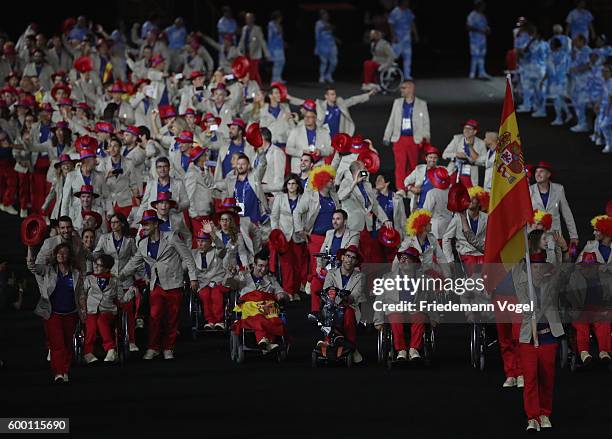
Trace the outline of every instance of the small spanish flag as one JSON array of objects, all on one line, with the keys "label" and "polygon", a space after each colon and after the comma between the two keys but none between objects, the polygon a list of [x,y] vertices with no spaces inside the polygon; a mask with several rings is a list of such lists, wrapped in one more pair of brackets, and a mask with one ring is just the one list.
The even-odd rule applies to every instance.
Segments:
[{"label": "small spanish flag", "polygon": [[283,323],[279,315],[278,307],[276,303],[276,298],[273,294],[263,291],[255,290],[240,297],[241,303],[237,304],[233,311],[241,312],[241,320],[237,321],[234,326],[234,332],[239,333],[241,329],[251,329],[257,331],[263,331],[270,336],[280,336],[284,335],[284,328]]}]

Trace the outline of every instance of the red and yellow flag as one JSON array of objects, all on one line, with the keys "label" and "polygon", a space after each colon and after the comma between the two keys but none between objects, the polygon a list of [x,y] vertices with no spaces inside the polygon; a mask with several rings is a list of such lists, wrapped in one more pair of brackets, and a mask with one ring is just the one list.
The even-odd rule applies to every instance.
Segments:
[{"label": "red and yellow flag", "polygon": [[503,263],[507,270],[525,256],[524,227],[531,218],[533,213],[523,155],[510,83],[508,78],[506,85],[506,89],[499,133],[499,142],[497,146],[492,178],[492,187],[490,196],[485,251],[484,259],[485,263]]},{"label": "red and yellow flag", "polygon": [[233,328],[235,333],[239,334],[240,329],[251,329],[257,331],[263,331],[269,336],[280,336],[284,335],[284,326],[279,314],[276,298],[273,294],[267,292],[255,290],[240,297],[240,302],[233,310],[241,313],[241,319],[235,323]]}]

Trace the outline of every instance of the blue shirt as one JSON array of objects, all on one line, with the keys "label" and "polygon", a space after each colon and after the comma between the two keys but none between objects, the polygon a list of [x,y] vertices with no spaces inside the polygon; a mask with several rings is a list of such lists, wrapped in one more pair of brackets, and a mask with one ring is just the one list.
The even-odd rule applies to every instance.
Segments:
[{"label": "blue shirt", "polygon": [[159,230],[164,232],[168,232],[172,230],[171,227],[170,220],[168,217],[168,219],[164,221],[159,223]]},{"label": "blue shirt", "polygon": [[300,178],[300,183],[303,189],[306,189],[306,187],[308,183],[308,177],[304,178]]},{"label": "blue shirt", "polygon": [[475,234],[477,233],[478,225],[478,216],[476,219],[472,219],[468,214],[468,218],[470,225],[470,227],[473,233]]},{"label": "blue shirt", "polygon": [[202,268],[207,268],[207,264],[206,255],[205,253],[201,253],[201,264]]},{"label": "blue shirt", "polygon": [[423,242],[421,246],[422,249],[422,253],[424,253],[430,246],[431,245],[429,241],[426,237],[424,242]]},{"label": "blue shirt", "polygon": [[473,45],[481,47],[486,45],[486,36],[485,32],[488,26],[488,23],[485,15],[479,12],[474,10],[468,15],[467,20],[467,25],[472,28],[479,30],[481,32],[469,31],[469,37],[470,45]]},{"label": "blue shirt", "polygon": [[103,291],[107,288],[110,281],[110,278],[106,277],[97,277],[97,283],[100,289]]},{"label": "blue shirt", "polygon": [[342,236],[338,237],[334,233],[331,245],[329,250],[329,254],[334,256],[336,255],[338,250],[341,248]]},{"label": "blue shirt", "polygon": [[231,142],[229,146],[229,150],[222,163],[222,176],[225,177],[232,169],[231,158],[234,153],[244,153],[244,143],[237,145]]},{"label": "blue shirt", "polygon": [[181,154],[181,167],[185,170],[183,171],[187,171],[190,163],[190,158],[189,156],[182,153]]},{"label": "blue shirt", "polygon": [[401,42],[410,42],[412,29],[415,16],[409,8],[402,9],[398,6],[393,9],[389,15],[388,21],[393,29],[394,33]]},{"label": "blue shirt", "polygon": [[170,190],[170,183],[166,184],[167,185],[162,185],[158,179],[157,188],[157,193],[164,192],[169,192]]},{"label": "blue shirt", "polygon": [[275,119],[279,116],[281,109],[280,105],[278,105],[274,107],[270,105],[269,104],[268,110],[270,114],[272,114]]},{"label": "blue shirt", "polygon": [[173,25],[166,28],[165,31],[168,41],[168,47],[171,49],[182,49],[185,45],[185,41],[187,34],[185,26],[179,27]]},{"label": "blue shirt", "polygon": [[612,248],[602,243],[600,243],[598,247],[599,251],[601,254],[605,262],[606,261],[607,262],[609,260]]},{"label": "blue shirt", "polygon": [[91,185],[92,174],[91,176],[91,174],[88,176],[82,174],[82,172],[81,172],[83,180],[86,185]]},{"label": "blue shirt", "polygon": [[393,192],[389,191],[389,194],[386,196],[378,191],[377,200],[379,204],[383,209],[389,220],[393,221],[394,214],[393,201]]},{"label": "blue shirt", "polygon": [[540,192],[540,196],[543,204],[546,209],[547,205],[549,197],[549,192],[545,193]]},{"label": "blue shirt", "polygon": [[40,124],[40,128],[39,143],[43,143],[49,139],[51,132],[51,126],[50,124],[44,125],[45,124]]},{"label": "blue shirt", "polygon": [[364,186],[364,182],[360,182],[357,186],[362,195],[364,199],[364,203],[366,210],[370,205],[370,201],[367,193]]},{"label": "blue shirt", "polygon": [[292,199],[288,197],[288,201],[291,212],[292,212],[292,214],[295,209],[299,200],[298,198],[294,199]]},{"label": "blue shirt", "polygon": [[334,36],[330,25],[322,20],[318,20],[315,25],[315,54],[319,56],[324,56],[332,54],[337,48]]},{"label": "blue shirt", "polygon": [[314,224],[312,233],[316,235],[320,235],[324,236],[328,230],[332,229],[332,219],[333,213],[336,209],[336,205],[332,197],[326,197],[319,194],[319,198],[320,208],[316,219]]},{"label": "blue shirt", "polygon": [[427,193],[434,188],[433,184],[432,183],[429,179],[426,174],[422,183],[419,194],[418,203],[417,201],[418,208],[423,208]]},{"label": "blue shirt", "polygon": [[412,118],[414,103],[409,103],[404,100],[402,108],[402,119],[401,132],[401,136],[413,136],[412,123]]},{"label": "blue shirt", "polygon": [[119,240],[115,240],[114,235],[112,235],[113,243],[115,248],[118,254],[123,242],[123,238],[122,236]]},{"label": "blue shirt", "polygon": [[282,31],[274,20],[268,22],[267,30],[268,36],[267,44],[270,51],[280,50],[284,49],[284,43]]},{"label": "blue shirt", "polygon": [[306,133],[309,146],[312,145],[316,145],[316,129],[310,129],[306,128]]},{"label": "blue shirt", "polygon": [[219,42],[223,44],[223,39],[225,34],[235,34],[237,30],[237,22],[232,18],[221,17],[217,23],[217,29],[219,36]]},{"label": "blue shirt", "polygon": [[342,288],[345,288],[349,281],[351,276],[349,275],[341,275],[342,281]]},{"label": "blue shirt", "polygon": [[244,204],[244,215],[250,218],[252,222],[260,222],[260,217],[259,200],[248,181],[247,177],[243,182],[237,179],[234,191],[234,195],[237,201]]},{"label": "blue shirt", "polygon": [[329,105],[328,103],[324,122],[328,125],[331,137],[336,134],[340,131],[340,123],[341,111],[337,105]]},{"label": "blue shirt", "polygon": [[159,248],[159,246],[160,240],[154,241],[150,238],[148,239],[147,248],[147,252],[148,256],[154,259],[157,259]]},{"label": "blue shirt", "polygon": [[570,31],[570,35],[572,39],[580,34],[584,35],[588,42],[589,39],[589,27],[593,20],[591,12],[585,9],[574,9],[567,15],[566,22],[568,23]]},{"label": "blue shirt", "polygon": [[56,286],[50,297],[51,306],[53,312],[61,314],[68,314],[76,311],[76,307],[73,278],[70,270],[65,276],[58,269],[57,276]]}]

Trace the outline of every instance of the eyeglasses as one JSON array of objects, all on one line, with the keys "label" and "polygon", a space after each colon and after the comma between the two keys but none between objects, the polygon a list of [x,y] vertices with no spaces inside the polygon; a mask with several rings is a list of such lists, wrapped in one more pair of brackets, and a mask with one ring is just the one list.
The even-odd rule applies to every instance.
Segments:
[{"label": "eyeglasses", "polygon": [[110,224],[121,224],[121,221],[117,220],[112,220],[111,219]]},{"label": "eyeglasses", "polygon": [[345,254],[344,257],[354,260],[358,259],[357,258],[357,256],[353,255],[351,255]]}]

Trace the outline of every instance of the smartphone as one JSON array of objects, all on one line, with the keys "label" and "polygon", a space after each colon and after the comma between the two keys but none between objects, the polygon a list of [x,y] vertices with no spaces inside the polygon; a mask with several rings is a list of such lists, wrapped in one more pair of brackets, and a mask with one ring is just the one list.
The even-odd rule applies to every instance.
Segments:
[{"label": "smartphone", "polygon": [[178,80],[176,81],[183,79],[184,75],[181,73],[179,73],[175,75],[175,80]]},{"label": "smartphone", "polygon": [[361,177],[365,177],[367,178],[369,174],[368,173],[367,171],[363,170],[361,172],[360,170],[360,175]]},{"label": "smartphone", "polygon": [[225,75],[224,78],[226,81],[230,81],[235,79],[235,76],[232,74],[227,74],[229,75]]},{"label": "smartphone", "polygon": [[212,125],[211,124],[209,128],[210,130],[211,131],[217,131],[219,127],[217,126],[219,125],[213,124]]}]

